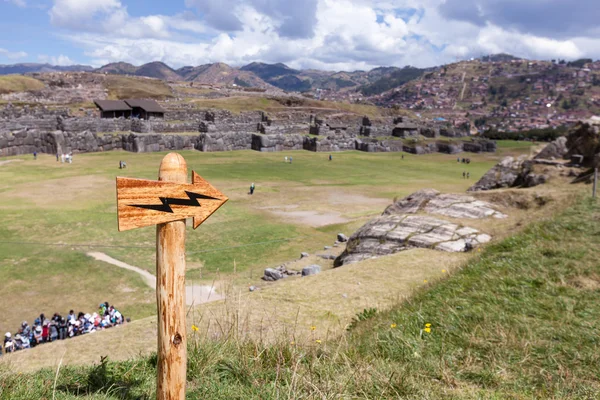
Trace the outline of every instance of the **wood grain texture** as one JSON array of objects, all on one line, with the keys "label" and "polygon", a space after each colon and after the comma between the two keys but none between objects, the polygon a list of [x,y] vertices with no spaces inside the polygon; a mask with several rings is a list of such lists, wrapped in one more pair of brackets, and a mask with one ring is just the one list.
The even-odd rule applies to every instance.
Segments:
[{"label": "wood grain texture", "polygon": [[[194,218],[194,230],[229,199],[202,178],[194,171],[192,175],[193,184],[175,182],[163,180],[157,181],[119,177],[116,178],[117,194],[118,230],[122,231],[159,224],[190,217]],[[163,208],[163,210],[151,209],[142,207],[150,207]],[[191,203],[189,204],[173,204],[171,203]],[[195,194],[202,197],[194,197]],[[194,205],[195,200],[198,205]]]},{"label": "wood grain texture", "polygon": [[[185,271],[186,267],[185,252],[185,219],[157,225],[157,254],[156,271],[157,281],[158,339],[157,384],[157,400],[185,400],[186,385],[187,349],[185,295]],[[169,153],[162,161],[159,173],[159,180],[165,182],[172,182],[185,183],[187,179],[187,166],[185,160],[179,154]]]}]

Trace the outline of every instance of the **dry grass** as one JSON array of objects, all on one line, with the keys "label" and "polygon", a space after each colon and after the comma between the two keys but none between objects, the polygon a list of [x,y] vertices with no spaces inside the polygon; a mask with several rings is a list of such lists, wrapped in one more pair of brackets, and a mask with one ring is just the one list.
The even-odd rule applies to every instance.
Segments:
[{"label": "dry grass", "polygon": [[0,94],[4,94],[16,92],[21,92],[41,90],[45,87],[44,83],[34,78],[29,77],[20,75],[6,75],[4,76],[0,76]]},{"label": "dry grass", "polygon": [[113,99],[144,98],[161,99],[172,97],[172,92],[170,87],[163,81],[154,79],[142,78],[137,78],[125,76],[113,75],[107,75],[105,84],[108,91],[108,98]]},{"label": "dry grass", "polygon": [[[344,331],[354,315],[366,308],[386,309],[408,296],[417,288],[441,278],[464,262],[469,256],[465,254],[446,254],[429,250],[418,249],[333,270],[330,262],[318,261],[322,265],[329,264],[329,268],[316,277],[294,278],[264,286],[261,290],[250,293],[245,285],[228,280],[219,283],[221,291],[226,291],[227,300],[197,306],[188,316],[188,330],[193,323],[199,327],[203,335],[212,338],[225,337],[234,331],[237,337],[273,342],[285,335],[299,341],[308,341],[314,337],[323,339],[336,337]],[[112,330],[80,337],[66,342],[57,342],[38,347],[28,351],[16,353],[2,359],[17,371],[31,371],[46,367],[55,367],[65,352],[64,365],[86,365],[98,360],[101,355],[110,354],[112,360],[123,360],[156,351],[156,317],[149,317]],[[304,263],[317,262],[315,257],[296,265],[300,268]],[[244,277],[232,277],[239,283]],[[310,330],[311,325],[318,328],[314,331]]]},{"label": "dry grass", "polygon": [[248,97],[239,97],[230,97],[214,99],[192,99],[190,102],[200,108],[213,108],[227,110],[238,115],[240,112],[255,111],[267,111],[270,109],[280,105],[276,101],[261,97],[254,96]]}]

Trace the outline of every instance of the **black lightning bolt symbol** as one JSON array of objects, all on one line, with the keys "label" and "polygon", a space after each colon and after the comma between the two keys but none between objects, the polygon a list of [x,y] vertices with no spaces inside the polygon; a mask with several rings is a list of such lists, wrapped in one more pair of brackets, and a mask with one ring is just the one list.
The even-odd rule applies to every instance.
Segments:
[{"label": "black lightning bolt symbol", "polygon": [[201,205],[198,201],[198,199],[216,200],[220,200],[220,199],[187,191],[184,191],[190,199],[183,199],[163,197],[158,197],[162,203],[161,205],[132,205],[130,206],[135,207],[170,213],[174,213],[170,205],[177,205],[188,206],[201,207]]}]

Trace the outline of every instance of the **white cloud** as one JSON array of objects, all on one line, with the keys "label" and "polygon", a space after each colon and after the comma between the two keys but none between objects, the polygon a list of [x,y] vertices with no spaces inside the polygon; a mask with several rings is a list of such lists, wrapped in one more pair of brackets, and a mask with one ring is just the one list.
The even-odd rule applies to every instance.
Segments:
[{"label": "white cloud", "polygon": [[[284,9],[282,0],[186,0],[187,6],[204,8],[201,20],[191,11],[168,16],[160,15],[130,16],[123,0],[55,0],[50,15],[54,25],[78,32],[63,36],[78,44],[95,65],[117,61],[125,61],[137,64],[159,60],[176,67],[217,62],[240,65],[254,61],[284,62],[295,68],[316,68],[334,70],[367,69],[383,65],[412,65],[422,67],[452,62],[457,58],[469,58],[503,51],[522,57],[542,59],[592,57],[600,55],[600,38],[549,36],[520,31],[493,21],[482,23],[474,18],[450,18],[441,7],[449,0],[320,0],[301,2],[307,10]],[[310,32],[292,29],[305,18],[311,26]]]},{"label": "white cloud", "polygon": [[24,8],[28,6],[27,5],[25,0],[4,0],[4,2],[12,3],[13,4],[19,7],[20,7]]},{"label": "white cloud", "polygon": [[5,49],[1,48],[0,49],[0,56],[6,57],[7,58],[11,60],[15,60],[27,57],[28,54],[26,52],[22,51],[15,52],[11,52]]},{"label": "white cloud", "polygon": [[54,4],[49,13],[51,23],[56,26],[63,27],[80,29],[85,27],[95,16],[118,12],[124,8],[119,0],[54,0]]},{"label": "white cloud", "polygon": [[59,66],[65,66],[72,65],[76,64],[76,62],[72,60],[67,56],[60,54],[59,56],[55,56],[41,55],[38,56],[38,61],[52,65]]}]

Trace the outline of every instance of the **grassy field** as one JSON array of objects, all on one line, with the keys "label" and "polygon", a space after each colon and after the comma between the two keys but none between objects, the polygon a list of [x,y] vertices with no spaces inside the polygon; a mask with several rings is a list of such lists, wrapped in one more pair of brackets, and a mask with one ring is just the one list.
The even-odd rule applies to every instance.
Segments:
[{"label": "grassy field", "polygon": [[161,80],[114,75],[107,75],[105,83],[109,99],[123,99],[140,98],[163,99],[173,97],[172,91],[168,84]]},{"label": "grassy field", "polygon": [[236,114],[242,112],[261,110],[266,112],[273,111],[284,111],[293,108],[304,108],[318,111],[319,109],[326,110],[338,110],[339,112],[355,114],[361,116],[367,116],[375,119],[385,117],[401,115],[409,115],[409,113],[396,110],[384,109],[375,106],[362,104],[354,104],[339,102],[321,101],[309,99],[302,99],[295,104],[290,106],[286,105],[284,99],[280,101],[259,96],[237,96],[213,99],[188,99],[189,102],[201,108],[209,108],[224,109]]},{"label": "grassy field", "polygon": [[[234,269],[251,280],[259,277],[262,269],[296,258],[303,251],[313,252],[332,242],[339,231],[350,234],[370,217],[379,214],[394,197],[403,196],[424,187],[434,187],[442,191],[463,192],[472,182],[461,179],[464,166],[456,163],[453,157],[439,154],[420,156],[406,155],[403,161],[398,154],[371,154],[352,152],[335,154],[333,163],[327,162],[327,155],[300,151],[272,154],[252,152],[205,153],[183,152],[191,172],[193,168],[232,199],[197,231],[190,230],[187,246],[189,267],[188,278],[209,283]],[[12,157],[0,169],[0,213],[4,222],[0,227],[0,280],[4,282],[0,305],[0,331],[13,330],[21,320],[31,320],[42,311],[47,313],[72,308],[92,310],[102,301],[117,302],[126,314],[136,319],[154,314],[153,292],[145,287],[136,275],[84,257],[87,251],[102,251],[117,259],[154,272],[154,230],[150,228],[117,233],[114,178],[118,175],[155,179],[162,154],[139,154],[111,152],[77,155],[73,164],[58,164],[53,156],[40,155],[35,162],[31,156]],[[495,162],[495,156],[475,155],[469,168],[474,181]],[[257,184],[257,193],[251,197],[246,194],[251,181]],[[314,212],[308,220],[295,217],[294,212]],[[128,169],[122,172],[117,167],[120,159],[127,160]],[[337,223],[323,226],[318,220],[333,218]],[[293,156],[294,164],[284,164],[283,156]],[[80,280],[67,278],[76,276],[87,277]],[[22,304],[17,310],[14,302]]]},{"label": "grassy field", "polygon": [[[304,338],[282,336],[278,343],[241,340],[235,335],[209,339],[197,334],[190,335],[188,369],[188,398],[234,399],[318,398],[531,399],[596,399],[600,390],[600,348],[598,340],[600,313],[600,267],[596,259],[600,244],[597,225],[600,218],[600,205],[579,196],[576,205],[488,247],[453,273],[442,272],[436,280],[415,291],[410,299],[385,310],[375,307],[359,314],[346,335],[329,341],[319,326]],[[20,399],[43,398],[72,399],[84,396],[96,399],[141,399],[154,397],[155,355],[117,363],[105,360],[92,367],[63,367],[55,380],[56,371],[52,369],[22,375],[0,370],[0,399]]]},{"label": "grassy field", "polygon": [[4,94],[8,93],[40,90],[45,87],[44,83],[34,78],[29,77],[20,75],[6,75],[4,76],[0,76],[0,94]]}]

